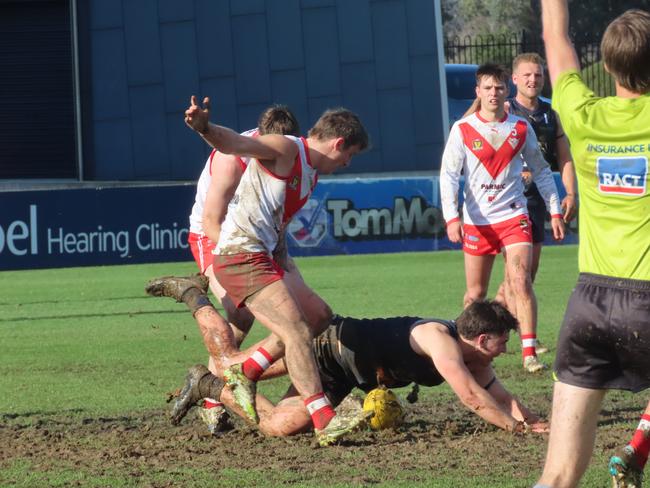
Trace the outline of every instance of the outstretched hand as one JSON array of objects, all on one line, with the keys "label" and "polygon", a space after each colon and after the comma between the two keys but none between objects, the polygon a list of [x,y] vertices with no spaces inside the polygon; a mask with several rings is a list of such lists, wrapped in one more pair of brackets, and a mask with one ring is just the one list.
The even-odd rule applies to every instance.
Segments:
[{"label": "outstretched hand", "polygon": [[208,133],[209,127],[210,103],[209,97],[204,97],[202,105],[198,105],[196,96],[192,95],[190,101],[190,106],[185,112],[185,116],[184,120],[187,126],[196,131],[202,134]]}]

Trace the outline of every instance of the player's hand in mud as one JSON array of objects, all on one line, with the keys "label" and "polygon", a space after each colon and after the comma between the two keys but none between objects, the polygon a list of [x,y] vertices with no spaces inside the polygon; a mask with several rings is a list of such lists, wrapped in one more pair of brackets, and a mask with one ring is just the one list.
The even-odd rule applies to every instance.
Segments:
[{"label": "player's hand in mud", "polygon": [[544,421],[540,421],[530,424],[528,424],[529,431],[533,433],[542,434],[549,433],[550,431],[550,425],[548,422]]},{"label": "player's hand in mud", "polygon": [[185,112],[185,118],[184,120],[187,126],[196,131],[202,134],[206,134],[209,129],[210,101],[209,97],[205,97],[203,100],[202,105],[199,105],[196,96],[192,95],[190,101],[190,106]]}]

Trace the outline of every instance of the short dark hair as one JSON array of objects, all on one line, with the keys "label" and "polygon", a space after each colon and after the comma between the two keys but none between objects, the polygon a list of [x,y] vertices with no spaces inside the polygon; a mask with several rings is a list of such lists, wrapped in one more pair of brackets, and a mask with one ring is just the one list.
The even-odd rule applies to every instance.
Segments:
[{"label": "short dark hair", "polygon": [[650,91],[650,13],[636,8],[625,12],[610,23],[602,37],[601,46],[602,57],[607,69],[622,87],[639,94],[644,94]]},{"label": "short dark hair", "polygon": [[261,113],[258,122],[258,128],[260,135],[271,134],[300,136],[300,131],[299,124],[295,116],[288,106],[276,104],[269,107]]},{"label": "short dark hair", "polygon": [[319,140],[324,140],[342,137],[344,140],[343,148],[346,149],[352,146],[358,146],[361,152],[369,147],[369,138],[365,129],[358,116],[354,113],[344,108],[334,108],[324,112],[309,132],[309,137],[313,137]]},{"label": "short dark hair", "polygon": [[476,86],[479,86],[482,78],[487,77],[492,77],[506,84],[507,86],[508,79],[510,75],[507,69],[503,65],[492,63],[484,63],[478,67],[476,74]]},{"label": "short dark hair", "polygon": [[518,320],[500,303],[493,300],[477,300],[468,305],[456,320],[457,329],[459,334],[468,339],[473,339],[482,334],[491,334],[501,335],[512,330],[516,330],[518,326]]}]

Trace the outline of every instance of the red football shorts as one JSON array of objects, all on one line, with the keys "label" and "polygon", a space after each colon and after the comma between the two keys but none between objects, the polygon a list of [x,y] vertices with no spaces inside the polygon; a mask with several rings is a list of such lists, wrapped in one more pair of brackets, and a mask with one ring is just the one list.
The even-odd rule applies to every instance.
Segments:
[{"label": "red football shorts", "polygon": [[213,264],[213,256],[212,252],[216,245],[204,234],[189,233],[188,242],[195,261],[200,269],[201,273],[205,273],[206,269]]},{"label": "red football shorts", "polygon": [[213,270],[218,281],[233,301],[237,307],[245,306],[245,300],[252,295],[270,284],[283,278],[284,271],[268,254],[260,252],[229,255],[214,255]]},{"label": "red football shorts", "polygon": [[463,249],[466,253],[477,256],[498,254],[507,246],[521,243],[532,244],[532,228],[528,217],[525,213],[510,219],[495,224],[487,225],[473,225],[465,224],[463,227],[464,234],[463,243]]}]

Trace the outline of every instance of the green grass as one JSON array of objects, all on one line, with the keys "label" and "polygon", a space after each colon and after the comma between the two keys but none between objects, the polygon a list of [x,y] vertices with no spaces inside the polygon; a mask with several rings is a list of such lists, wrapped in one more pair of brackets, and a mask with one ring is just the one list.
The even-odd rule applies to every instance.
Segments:
[{"label": "green grass", "polygon": [[[65,415],[73,419],[103,416],[129,416],[162,407],[164,394],[178,384],[189,365],[206,361],[207,355],[192,317],[183,304],[144,296],[143,285],[151,276],[194,273],[194,263],[176,263],[8,272],[0,272],[0,419],[20,416],[26,423],[36,423],[49,416]],[[453,318],[461,311],[465,283],[461,252],[437,252],[296,259],[306,281],[340,314],[361,317],[408,315]],[[539,338],[554,346],[568,297],[577,277],[577,247],[545,247],[535,288],[539,304]],[[62,466],[45,472],[32,469],[30,459],[19,460],[4,465],[0,473],[0,484],[10,481],[17,486],[133,486],[129,478],[118,472],[94,473]],[[475,473],[470,469],[458,470],[436,473],[414,471],[378,486],[455,486],[519,486],[509,473]],[[515,353],[500,356],[495,363],[503,382],[518,396],[543,395],[550,400],[550,380],[526,375],[521,371],[518,341],[514,337],[510,345]],[[272,473],[233,470],[221,473],[223,485],[240,486],[295,484],[302,486],[328,485],[327,480],[305,485],[289,471]],[[149,486],[184,485],[185,474],[177,469],[172,473],[148,472]],[[421,393],[424,398],[444,404],[455,400],[450,390],[445,386]],[[214,486],[214,472],[192,470],[192,486]],[[602,467],[588,470],[583,486],[604,486]],[[279,398],[288,380],[263,385],[270,398]],[[503,274],[500,257],[495,264],[490,295],[494,294]],[[247,343],[260,339],[266,332],[256,324]],[[540,468],[544,456],[539,452]],[[359,466],[359,470],[378,469]]]}]

